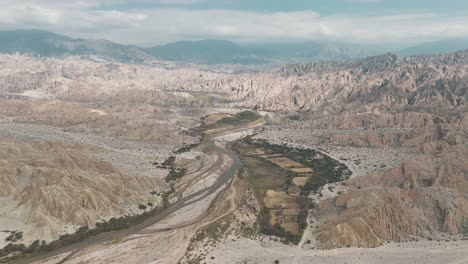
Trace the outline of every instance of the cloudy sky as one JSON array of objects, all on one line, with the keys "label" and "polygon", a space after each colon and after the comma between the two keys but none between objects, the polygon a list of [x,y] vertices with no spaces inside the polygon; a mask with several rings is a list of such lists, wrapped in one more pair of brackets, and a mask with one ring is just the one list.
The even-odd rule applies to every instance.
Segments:
[{"label": "cloudy sky", "polygon": [[131,0],[0,0],[0,30],[21,29],[43,29],[75,37],[102,38],[122,43],[149,46],[180,40],[213,39],[225,39],[239,42],[330,41],[348,42],[360,44],[384,44],[407,45],[416,43],[449,38],[468,38],[468,0],[462,0]]}]

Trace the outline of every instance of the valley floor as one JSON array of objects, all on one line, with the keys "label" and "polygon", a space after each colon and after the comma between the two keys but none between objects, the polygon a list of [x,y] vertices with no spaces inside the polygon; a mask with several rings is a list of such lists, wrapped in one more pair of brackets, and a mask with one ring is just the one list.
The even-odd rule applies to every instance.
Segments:
[{"label": "valley floor", "polygon": [[[259,206],[254,201],[252,191],[237,177],[208,194],[201,191],[211,186],[226,172],[232,170],[236,159],[228,154],[227,144],[253,133],[253,128],[240,128],[229,132],[222,130],[222,135],[217,136],[213,144],[220,148],[219,152],[205,151],[206,146],[201,145],[195,152],[200,157],[195,159],[186,155],[188,172],[182,179],[175,184],[175,191],[172,197],[175,201],[184,197],[194,196],[185,202],[189,206],[183,206],[178,210],[159,221],[137,232],[66,252],[46,259],[36,259],[38,263],[147,263],[170,264],[182,263],[233,264],[241,263],[250,264],[284,263],[299,264],[304,263],[333,264],[352,264],[369,263],[388,264],[392,263],[413,264],[439,263],[460,264],[467,262],[468,240],[448,241],[415,241],[403,243],[388,243],[376,248],[344,248],[329,250],[312,249],[309,240],[315,240],[311,229],[316,228],[315,219],[307,221],[308,226],[299,246],[286,245],[271,237],[261,235],[249,237],[243,229],[242,234],[228,231],[250,222],[255,226],[255,208]],[[261,133],[254,138],[267,138],[274,143],[276,138],[282,138],[275,142],[279,144],[289,136],[303,133],[299,131],[290,131],[278,137],[278,131],[271,133],[272,126],[265,133]],[[210,230],[210,226],[215,226],[215,239],[201,239],[202,244],[196,244],[200,230]],[[230,223],[232,215],[237,222],[225,230],[225,234],[217,234],[225,222]],[[341,160],[350,158],[344,153],[340,153]],[[361,161],[366,155],[358,149]],[[336,194],[326,194],[322,199],[329,198]],[[379,152],[391,156],[391,151]],[[394,157],[391,162],[399,161]],[[414,155],[409,153],[403,155]]]},{"label": "valley floor", "polygon": [[296,264],[305,264],[309,263],[324,264],[391,264],[395,263],[404,264],[459,264],[468,263],[468,241],[440,242],[423,242],[391,243],[378,248],[347,248],[331,250],[306,250],[293,247],[279,245],[268,247],[262,246],[260,242],[246,239],[237,240],[227,239],[211,252],[209,256],[205,261],[210,264],[221,263],[229,263],[266,264],[275,263],[275,260],[279,260],[279,263]]},{"label": "valley floor", "polygon": [[[0,227],[0,262],[25,263],[54,263],[223,264],[313,263],[324,264],[401,264],[468,263],[468,115],[466,111],[468,74],[468,52],[460,52],[439,56],[400,58],[390,54],[356,61],[290,65],[266,72],[250,73],[231,73],[183,68],[169,69],[144,65],[91,61],[74,57],[60,59],[36,58],[20,55],[1,55],[0,90]],[[242,138],[245,149],[235,148]]]}]

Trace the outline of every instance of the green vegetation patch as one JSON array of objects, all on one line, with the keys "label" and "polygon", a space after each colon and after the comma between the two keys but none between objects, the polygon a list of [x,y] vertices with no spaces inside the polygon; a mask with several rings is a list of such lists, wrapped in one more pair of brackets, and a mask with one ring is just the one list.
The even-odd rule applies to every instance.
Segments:
[{"label": "green vegetation patch", "polygon": [[468,237],[468,219],[465,219],[463,223],[462,230],[463,235],[466,237]]},{"label": "green vegetation patch", "polygon": [[[112,218],[108,221],[97,223],[95,228],[89,229],[87,226],[79,228],[74,234],[67,234],[63,235],[57,240],[47,243],[44,241],[36,240],[28,247],[23,244],[16,244],[10,243],[4,248],[0,250],[0,262],[8,262],[16,258],[37,255],[48,252],[58,248],[71,245],[84,240],[88,238],[96,236],[102,233],[127,229],[131,227],[142,223],[149,217],[159,213],[166,207],[160,207],[143,213],[138,215],[124,216],[116,218]],[[12,253],[16,253],[20,254],[9,257],[6,257]],[[164,204],[167,205],[166,201]]]},{"label": "green vegetation patch", "polygon": [[179,168],[171,167],[168,176],[166,177],[166,181],[169,182],[174,181],[181,178],[186,174],[187,170],[188,169],[183,168]]},{"label": "green vegetation patch", "polygon": [[286,191],[291,184],[295,173],[284,170],[280,167],[273,163],[267,160],[246,155],[242,155],[241,159],[247,170],[244,175],[246,175],[245,179],[248,181],[249,185],[253,187],[254,191],[258,196],[263,197],[266,195],[267,190],[273,190]]},{"label": "green vegetation patch", "polygon": [[295,148],[284,145],[271,144],[265,140],[253,140],[250,136],[244,140],[245,143],[268,151],[269,154],[279,153],[286,156],[290,159],[313,169],[314,171],[314,176],[310,177],[305,185],[301,189],[303,195],[308,196],[311,191],[317,193],[325,184],[330,183],[339,182],[348,179],[351,173],[347,166],[333,159],[317,150],[311,149],[307,149]]},{"label": "green vegetation patch", "polygon": [[224,117],[212,124],[208,125],[202,125],[201,127],[203,131],[217,129],[225,127],[244,126],[249,124],[260,119],[262,117],[257,112],[251,111],[244,111],[240,112],[235,114],[236,115]]},{"label": "green vegetation patch", "polygon": [[[284,145],[271,144],[264,140],[253,140],[250,136],[232,146],[237,151],[245,167],[243,177],[252,188],[260,203],[262,208],[259,214],[259,223],[261,232],[266,235],[277,236],[281,238],[283,243],[291,243],[296,244],[300,241],[303,231],[307,225],[306,221],[308,210],[314,207],[314,204],[307,198],[311,191],[318,192],[325,184],[335,182],[341,181],[349,177],[350,172],[346,166],[316,150],[294,148]],[[267,155],[274,155],[276,154],[286,157],[293,161],[300,163],[305,167],[309,167],[313,169],[313,175],[309,177],[305,185],[299,187],[300,193],[288,193],[298,187],[293,184],[293,178],[301,176],[301,174],[290,169],[281,167],[264,157]],[[267,207],[264,200],[267,195],[268,190],[283,192],[289,195],[288,201],[294,199],[293,207],[299,208],[298,216],[294,217],[283,215],[281,209]],[[281,223],[291,224],[291,221],[296,221],[299,232],[292,232],[287,230]],[[278,221],[274,224],[270,222],[272,213]]]},{"label": "green vegetation patch", "polygon": [[23,235],[23,232],[19,231],[12,231],[10,235],[5,239],[5,241],[12,242],[13,242],[13,243],[18,241],[22,239]]},{"label": "green vegetation patch", "polygon": [[175,156],[171,156],[165,160],[161,165],[157,165],[158,168],[169,169],[170,169],[168,176],[166,178],[166,182],[169,182],[174,181],[181,178],[186,174],[187,170],[184,168],[179,168],[175,166],[176,157]]}]

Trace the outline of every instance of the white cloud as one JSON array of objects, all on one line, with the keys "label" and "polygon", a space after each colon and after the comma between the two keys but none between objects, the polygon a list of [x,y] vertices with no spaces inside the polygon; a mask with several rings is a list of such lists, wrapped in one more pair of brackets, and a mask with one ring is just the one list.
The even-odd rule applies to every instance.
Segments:
[{"label": "white cloud", "polygon": [[[387,14],[379,16],[364,16],[345,15],[323,16],[311,11],[266,13],[225,10],[192,10],[170,9],[156,9],[147,11],[148,18],[145,22],[145,26],[139,29],[145,35],[154,37],[146,43],[170,41],[184,39],[219,38],[241,41],[268,41],[272,40],[289,41],[301,41],[325,39],[363,43],[405,43],[434,40],[443,38],[468,36],[468,17],[450,17],[429,13]],[[126,31],[127,34],[138,37],[139,33]]]},{"label": "white cloud", "polygon": [[[123,43],[149,46],[160,43],[185,39],[219,38],[240,41],[302,41],[324,39],[362,43],[411,43],[451,37],[468,37],[468,16],[448,16],[427,12],[388,14],[370,16],[342,15],[323,16],[313,11],[289,12],[257,12],[215,9],[207,10],[172,8],[159,8],[123,11],[107,10],[98,10],[102,5],[119,3],[125,0],[103,0],[93,1],[89,0],[69,1],[47,0],[25,0],[14,2],[7,0],[0,0],[0,29],[25,28],[39,28],[78,37],[104,38]],[[191,3],[204,0],[172,0],[171,3]],[[139,0],[154,2],[167,2],[170,0]]]},{"label": "white cloud", "polygon": [[8,8],[4,8],[0,9],[0,24],[18,25],[20,24],[31,25],[49,25],[58,24],[62,18],[62,12],[56,9],[43,7],[36,5],[18,5]]},{"label": "white cloud", "polygon": [[131,0],[133,1],[125,0],[77,0],[73,1],[65,0],[23,0],[19,1],[7,0],[0,0],[2,7],[5,5],[11,5],[20,2],[26,5],[40,5],[60,7],[77,8],[77,9],[82,8],[101,7],[127,3],[131,3],[135,4],[140,3],[151,3],[171,5],[192,4],[201,3],[209,0]]},{"label": "white cloud", "polygon": [[[65,34],[72,34],[76,35],[85,34],[90,31],[99,34],[111,30],[120,30],[126,28],[137,28],[148,18],[147,14],[135,12],[127,12],[108,10],[95,10],[89,9],[87,3],[78,1],[76,6],[58,5],[50,5],[30,3],[26,2],[28,1],[17,4],[4,5],[4,8],[0,9],[0,29],[25,28],[37,28],[55,31]],[[51,0],[46,0],[42,2],[55,2]]]}]

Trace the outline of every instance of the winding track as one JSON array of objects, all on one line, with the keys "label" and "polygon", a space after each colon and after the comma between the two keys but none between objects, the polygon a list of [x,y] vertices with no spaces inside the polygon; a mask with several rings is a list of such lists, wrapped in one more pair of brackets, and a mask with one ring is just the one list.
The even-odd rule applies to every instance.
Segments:
[{"label": "winding track", "polygon": [[[136,225],[124,230],[113,231],[100,234],[69,246],[62,247],[40,255],[16,260],[10,263],[21,264],[31,263],[46,259],[69,252],[71,253],[57,263],[64,263],[74,255],[85,248],[95,245],[114,240],[120,240],[130,235],[149,232],[141,232],[145,229],[157,223],[165,218],[181,209],[191,205],[202,200],[216,192],[223,186],[229,187],[231,180],[239,169],[243,167],[239,157],[235,152],[228,148],[229,142],[218,140],[222,136],[247,131],[262,125],[262,124],[235,129],[208,139],[206,144],[220,154],[224,154],[233,160],[233,164],[221,175],[217,179],[212,185],[180,199],[159,213],[150,217],[140,224]],[[181,225],[170,229],[175,229],[188,226],[200,220],[196,219],[191,222],[186,222]],[[214,167],[210,167],[206,170],[212,170]],[[158,229],[156,232],[163,231]],[[204,170],[201,174],[205,172]],[[217,164],[212,165],[216,166]]]}]

